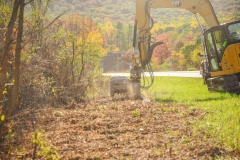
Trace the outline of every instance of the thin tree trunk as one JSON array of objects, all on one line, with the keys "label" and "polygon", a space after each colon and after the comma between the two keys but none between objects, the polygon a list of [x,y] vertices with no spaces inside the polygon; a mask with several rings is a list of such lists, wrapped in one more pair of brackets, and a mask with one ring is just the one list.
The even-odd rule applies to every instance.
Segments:
[{"label": "thin tree trunk", "polygon": [[76,43],[72,42],[72,50],[73,48],[72,54],[73,58],[72,56],[71,68],[72,76],[72,81],[74,85],[75,82],[74,69],[75,53],[75,44]]},{"label": "thin tree trunk", "polygon": [[16,47],[15,56],[15,64],[14,81],[13,92],[11,97],[10,102],[8,106],[6,114],[6,118],[7,118],[11,115],[14,110],[17,103],[18,98],[19,94],[19,86],[20,68],[20,56],[22,48],[21,46],[22,40],[23,31],[23,27],[24,9],[24,0],[17,0],[21,2],[20,5],[19,19],[18,24],[18,31]]},{"label": "thin tree trunk", "polygon": [[3,94],[2,94],[4,90],[6,80],[6,76],[8,64],[8,58],[10,47],[12,40],[12,35],[14,27],[18,12],[18,10],[21,0],[15,0],[14,3],[13,9],[12,11],[12,15],[10,21],[8,25],[8,29],[6,35],[6,40],[4,45],[3,56],[1,61],[0,72],[0,99],[2,99]]},{"label": "thin tree trunk", "polygon": [[81,65],[81,71],[79,77],[79,83],[82,77],[84,77],[84,68],[85,66],[84,61],[85,43],[86,45],[85,38],[85,30],[86,30],[84,22],[84,18],[83,16],[82,22],[83,26],[82,31],[83,35],[82,33],[82,39],[83,47],[82,45],[83,48],[81,56],[81,61],[82,65],[81,63],[82,67]]},{"label": "thin tree trunk", "polygon": [[81,64],[82,62],[81,67],[81,71],[79,77],[79,83],[81,79],[83,76],[84,78],[84,68],[85,64],[84,63],[84,48],[81,55]]}]

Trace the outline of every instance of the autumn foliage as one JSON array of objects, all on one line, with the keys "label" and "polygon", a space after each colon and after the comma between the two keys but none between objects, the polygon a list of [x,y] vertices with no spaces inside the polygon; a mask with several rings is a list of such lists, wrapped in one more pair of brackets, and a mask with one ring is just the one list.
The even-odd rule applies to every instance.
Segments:
[{"label": "autumn foliage", "polygon": [[[11,25],[0,23],[0,25],[7,27],[0,30],[2,42],[0,42],[0,47],[4,49],[0,53],[1,63],[0,74],[0,86],[1,90],[0,98],[1,116],[7,115],[6,118],[23,109],[49,104],[54,107],[69,104],[73,99],[78,102],[90,96],[93,98],[101,94],[102,90],[97,90],[100,82],[96,82],[97,78],[102,75],[99,66],[100,59],[107,54],[107,49],[103,47],[103,40],[101,34],[90,18],[75,14],[71,14],[61,19],[50,20],[46,15],[45,7],[47,7],[49,1],[32,1],[27,5],[29,14],[24,14],[24,1],[14,0],[15,9],[12,16],[4,18],[12,18],[9,23]],[[1,119],[0,124],[1,130],[3,124]],[[18,10],[22,13],[18,15]],[[18,5],[21,1],[21,7]],[[102,86],[105,83],[100,83]],[[2,7],[2,1],[0,7]],[[2,133],[0,129],[0,135]]]},{"label": "autumn foliage", "polygon": [[156,41],[158,42],[162,42],[164,43],[156,47],[153,53],[152,58],[152,62],[156,65],[158,65],[164,63],[168,57],[169,58],[171,55],[171,45],[170,38],[169,40],[170,35],[166,33],[162,33],[162,34],[157,35]]}]

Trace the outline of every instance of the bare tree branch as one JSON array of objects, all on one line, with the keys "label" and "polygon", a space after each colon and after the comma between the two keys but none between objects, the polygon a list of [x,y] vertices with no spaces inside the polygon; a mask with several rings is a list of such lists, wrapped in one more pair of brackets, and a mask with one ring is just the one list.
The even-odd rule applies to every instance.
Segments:
[{"label": "bare tree branch", "polygon": [[30,1],[24,4],[25,5],[26,5],[34,1],[35,0],[30,0]]},{"label": "bare tree branch", "polygon": [[33,40],[32,39],[32,37],[36,36],[37,34],[43,31],[53,24],[56,20],[65,14],[67,12],[64,12],[58,16],[46,26],[43,28],[34,32],[33,34],[32,32],[32,35],[29,39],[29,40],[25,41],[24,45],[21,47],[23,47],[29,43],[29,41]]}]

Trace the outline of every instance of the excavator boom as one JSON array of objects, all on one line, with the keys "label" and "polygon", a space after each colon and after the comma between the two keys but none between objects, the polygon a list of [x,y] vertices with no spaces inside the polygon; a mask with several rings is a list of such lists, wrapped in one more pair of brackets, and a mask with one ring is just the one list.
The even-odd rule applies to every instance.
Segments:
[{"label": "excavator boom", "polygon": [[[139,35],[139,50],[141,59],[141,63],[144,69],[147,62],[148,64],[149,59],[147,55],[147,45],[149,46],[150,41],[150,37],[149,36],[151,35],[150,30],[153,24],[153,21],[150,15],[150,10],[153,8],[167,8],[184,9],[189,11],[193,13],[193,14],[197,14],[197,13],[201,15],[209,27],[211,27],[219,25],[219,23],[215,13],[211,4],[209,0],[181,0],[177,1],[173,0],[136,0],[136,11],[135,22],[138,27],[137,27]],[[135,32],[137,31],[136,29]]]},{"label": "excavator boom", "polygon": [[[154,48],[163,43],[159,42],[152,44],[151,29],[154,23],[152,17],[151,19],[150,10],[154,8],[165,8],[184,9],[189,11],[196,15],[196,14],[200,14],[203,18],[209,27],[217,26],[219,23],[212,6],[209,0],[136,0],[136,10],[135,23],[134,32],[133,45],[133,49],[138,46],[139,53],[139,57],[135,57],[133,50],[132,65],[138,73],[134,75],[139,75],[140,71],[144,72],[145,69],[150,72],[151,68],[150,63],[151,58]],[[139,82],[141,77],[135,76],[131,77],[139,77],[133,80]],[[136,37],[138,32],[139,36],[137,41]],[[143,86],[143,88],[150,88],[148,87]],[[141,62],[139,63],[136,62]]]},{"label": "excavator boom", "polygon": [[193,13],[194,14],[198,13],[199,14],[203,17],[208,26],[211,27],[219,25],[219,23],[215,13],[211,4],[209,0],[181,0],[177,1],[173,0],[136,0],[136,20],[139,26],[139,29],[146,29],[149,27],[149,23],[150,9],[153,8],[167,8],[184,9],[189,11]]}]

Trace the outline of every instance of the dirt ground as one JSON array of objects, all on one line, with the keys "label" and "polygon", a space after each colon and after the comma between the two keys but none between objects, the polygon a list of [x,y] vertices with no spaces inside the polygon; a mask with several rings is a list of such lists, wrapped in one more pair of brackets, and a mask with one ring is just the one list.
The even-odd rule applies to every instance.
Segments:
[{"label": "dirt ground", "polygon": [[56,108],[48,106],[41,108],[30,109],[21,111],[16,115],[9,119],[7,125],[9,129],[6,132],[5,140],[1,139],[0,150],[0,160],[11,159],[63,159],[80,160],[117,159],[121,160],[168,159],[239,159],[240,157],[236,152],[230,151],[223,148],[206,133],[199,130],[193,130],[191,126],[195,121],[204,117],[205,113],[202,111],[188,108],[188,106],[179,104],[171,104],[152,102],[148,100],[123,100],[113,101],[109,99],[84,102],[78,104],[73,101],[69,106]]}]

